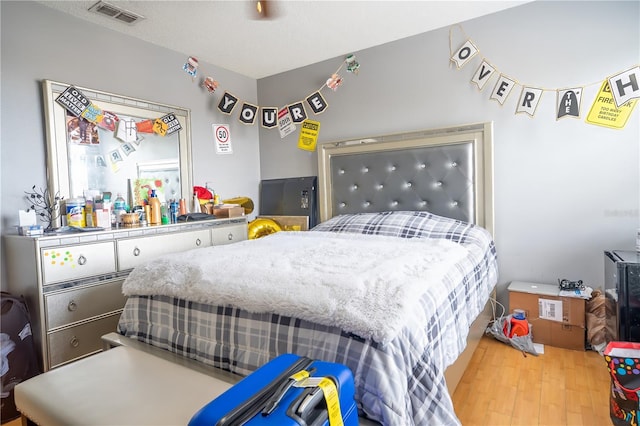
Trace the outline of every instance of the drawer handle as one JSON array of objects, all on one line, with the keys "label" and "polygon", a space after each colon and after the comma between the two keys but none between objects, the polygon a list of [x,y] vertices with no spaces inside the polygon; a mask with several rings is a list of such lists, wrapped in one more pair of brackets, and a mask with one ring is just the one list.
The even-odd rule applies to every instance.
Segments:
[{"label": "drawer handle", "polygon": [[81,266],[86,264],[87,260],[87,259],[84,255],[80,255],[78,259],[78,264],[81,265]]},{"label": "drawer handle", "polygon": [[75,301],[73,300],[69,302],[68,306],[68,310],[72,312],[77,310],[77,305]]},{"label": "drawer handle", "polygon": [[73,336],[70,341],[71,346],[75,348],[77,348],[79,345],[79,339],[75,336]]},{"label": "drawer handle", "polygon": [[228,240],[231,241],[233,240],[233,233],[229,233],[228,236]]},{"label": "drawer handle", "polygon": [[198,239],[196,239],[196,246],[200,246],[201,245],[201,241],[198,237]]},{"label": "drawer handle", "polygon": [[139,256],[141,252],[139,248],[137,247],[135,247],[133,251],[133,255],[135,256]]}]

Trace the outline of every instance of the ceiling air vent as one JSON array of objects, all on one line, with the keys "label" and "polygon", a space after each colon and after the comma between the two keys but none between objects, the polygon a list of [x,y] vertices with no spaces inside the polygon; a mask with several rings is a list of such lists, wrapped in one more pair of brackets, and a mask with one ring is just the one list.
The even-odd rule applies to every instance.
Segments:
[{"label": "ceiling air vent", "polygon": [[142,16],[126,10],[114,5],[103,1],[99,1],[89,8],[88,10],[125,23],[129,24],[133,24],[138,21],[145,18]]}]

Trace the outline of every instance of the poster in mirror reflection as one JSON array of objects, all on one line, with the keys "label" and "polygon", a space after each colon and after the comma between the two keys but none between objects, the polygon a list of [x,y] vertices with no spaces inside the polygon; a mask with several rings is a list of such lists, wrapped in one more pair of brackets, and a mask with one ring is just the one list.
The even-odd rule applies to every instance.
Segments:
[{"label": "poster in mirror reflection", "polygon": [[[124,138],[120,138],[116,128],[122,123],[133,123],[143,121],[143,117],[118,115],[117,120],[107,121],[106,126],[96,124],[67,112],[66,117],[67,141],[70,189],[72,194],[82,195],[85,189],[111,192],[114,197],[119,193],[125,196],[129,189],[126,185],[132,185],[136,205],[142,205],[153,188],[162,201],[181,198],[179,160],[179,147],[178,134],[174,134],[162,136],[155,133],[143,133],[133,132],[134,138],[128,141]],[[120,176],[126,176],[127,180],[123,181]]]}]

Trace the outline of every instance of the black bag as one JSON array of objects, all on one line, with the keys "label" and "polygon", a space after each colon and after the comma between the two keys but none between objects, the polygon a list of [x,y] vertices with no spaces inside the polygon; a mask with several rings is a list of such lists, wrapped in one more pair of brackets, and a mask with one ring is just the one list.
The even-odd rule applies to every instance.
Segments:
[{"label": "black bag", "polygon": [[1,400],[1,414],[2,424],[20,416],[14,402],[14,387],[19,383],[40,373],[36,349],[32,334],[29,312],[23,297],[18,297],[6,292],[1,292],[0,305],[1,316],[0,329],[0,362],[1,384],[0,392]]}]

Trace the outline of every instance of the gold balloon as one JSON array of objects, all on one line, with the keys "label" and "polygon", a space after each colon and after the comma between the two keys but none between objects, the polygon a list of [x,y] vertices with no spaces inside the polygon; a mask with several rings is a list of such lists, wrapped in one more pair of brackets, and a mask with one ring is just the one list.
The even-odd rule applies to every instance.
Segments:
[{"label": "gold balloon", "polygon": [[283,230],[278,223],[271,219],[263,218],[256,218],[248,224],[248,239],[255,239],[266,236],[273,233],[278,232]]},{"label": "gold balloon", "polygon": [[237,204],[244,208],[245,214],[246,215],[250,214],[254,209],[254,204],[252,200],[248,197],[233,197],[235,198],[226,199],[222,201],[223,203],[228,204]]}]

